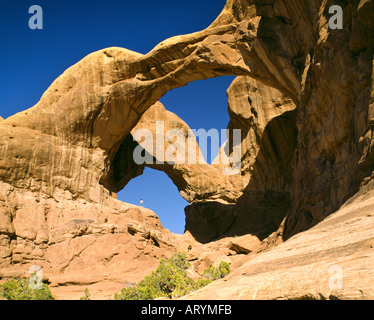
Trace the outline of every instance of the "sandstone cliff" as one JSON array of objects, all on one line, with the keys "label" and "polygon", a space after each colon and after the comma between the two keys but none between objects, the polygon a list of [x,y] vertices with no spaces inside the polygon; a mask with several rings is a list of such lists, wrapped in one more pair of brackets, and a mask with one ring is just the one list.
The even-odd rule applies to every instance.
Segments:
[{"label": "sandstone cliff", "polygon": [[373,266],[374,261],[373,216],[374,197],[373,190],[373,182],[370,187],[366,188],[335,213],[316,226],[293,237],[288,241],[268,251],[248,259],[244,264],[227,277],[183,298],[185,299],[200,300],[212,299],[221,300],[301,300],[374,299]]},{"label": "sandstone cliff", "polygon": [[[328,25],[330,1],[228,0],[223,12],[206,30],[165,40],[145,56],[122,48],[107,48],[91,54],[67,70],[55,80],[35,106],[0,122],[0,275],[4,278],[25,273],[30,265],[39,264],[54,287],[105,283],[114,290],[128,282],[138,281],[154,267],[159,259],[179,248],[190,249],[191,260],[197,260],[195,269],[210,259],[230,259],[239,265],[240,246],[232,236],[245,236],[251,245],[243,251],[251,254],[271,248],[287,239],[291,240],[270,252],[284,257],[287,248],[299,245],[291,237],[315,226],[337,210],[351,197],[367,189],[367,197],[371,197],[374,162],[374,73],[373,68],[374,26],[372,20],[374,9],[372,0],[343,2],[344,30],[330,30]],[[190,204],[186,209],[186,235],[175,236],[162,227],[156,215],[148,210],[119,202],[114,194],[145,169],[133,163],[132,154],[138,144],[131,139],[135,129],[143,127],[153,130],[155,119],[165,120],[168,126],[188,130],[188,125],[157,102],[168,91],[193,81],[223,75],[238,75],[228,91],[230,121],[228,130],[242,129],[240,175],[223,176],[220,157],[212,164],[189,165],[176,163],[149,166],[166,172]],[[324,241],[322,231],[337,241],[349,231],[349,223],[343,225],[339,235],[330,228],[337,220],[332,218],[301,236],[312,245]],[[261,259],[271,264],[271,254],[262,253],[243,267],[253,271]],[[305,288],[294,295],[285,293],[258,297],[301,297],[307,295],[309,278],[305,278]],[[271,273],[266,273],[256,278],[245,278],[261,287]],[[363,282],[363,297],[369,297],[370,282]],[[221,148],[220,155],[231,155],[233,145]],[[297,279],[304,270],[296,266],[292,277]],[[348,290],[338,297],[359,297]],[[357,259],[356,269],[369,262],[364,259]],[[330,254],[321,250],[321,256],[329,262]],[[352,244],[356,249],[365,251],[369,247]],[[369,201],[358,215],[366,214]],[[370,226],[371,215],[362,219]],[[310,264],[310,255],[302,265]],[[208,256],[198,259],[205,250]],[[247,299],[252,293],[247,291],[244,295]],[[198,145],[191,145],[199,153]],[[139,263],[146,266],[139,271]],[[359,211],[360,200],[355,202]]]}]

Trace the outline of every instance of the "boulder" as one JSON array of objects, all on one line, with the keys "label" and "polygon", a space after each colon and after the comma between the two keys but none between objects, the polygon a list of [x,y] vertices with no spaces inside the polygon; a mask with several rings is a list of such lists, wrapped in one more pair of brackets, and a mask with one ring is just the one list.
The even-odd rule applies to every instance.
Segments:
[{"label": "boulder", "polygon": [[252,252],[256,252],[260,248],[261,242],[256,236],[251,235],[247,235],[238,237],[235,237],[230,241],[229,246],[230,249],[240,254],[247,254]]}]

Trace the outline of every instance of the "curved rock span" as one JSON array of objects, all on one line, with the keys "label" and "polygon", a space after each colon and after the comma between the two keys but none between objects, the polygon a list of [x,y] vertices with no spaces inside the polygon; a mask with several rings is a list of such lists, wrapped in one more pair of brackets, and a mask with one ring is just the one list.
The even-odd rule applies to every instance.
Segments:
[{"label": "curved rock span", "polygon": [[[331,1],[229,0],[220,15],[206,30],[165,40],[145,55],[120,48],[109,48],[90,54],[56,79],[35,106],[0,122],[0,277],[5,278],[24,274],[32,264],[42,265],[46,278],[61,296],[74,285],[77,291],[88,285],[110,292],[142,278],[154,268],[161,257],[167,257],[176,249],[188,251],[196,271],[221,259],[229,259],[235,267],[256,256],[255,260],[268,259],[265,251],[325,220],[355,194],[370,189],[374,165],[374,78],[373,65],[374,29],[372,19],[374,9],[372,0],[351,1],[343,4],[344,28],[331,30],[328,23]],[[134,150],[140,146],[132,137],[138,129],[156,130],[155,123],[162,120],[168,129],[179,128],[183,134],[182,141],[189,140],[189,127],[182,119],[168,111],[157,101],[168,91],[193,81],[232,74],[237,77],[228,90],[229,133],[241,129],[240,143],[236,145],[229,139],[212,164],[158,163],[139,165],[133,159]],[[115,193],[144,171],[144,165],[165,172],[190,204],[186,209],[186,232],[184,236],[174,235],[164,229],[154,213],[146,209],[117,201]],[[241,150],[240,172],[235,175],[223,175],[223,169],[229,167],[221,160],[232,155],[236,146]],[[270,251],[280,255],[297,240],[292,239]],[[143,145],[149,155],[157,160],[157,149]],[[267,274],[256,280],[260,291]],[[199,154],[199,146],[192,140],[191,148]],[[339,236],[328,228],[322,232],[331,233],[339,242]],[[353,297],[342,289],[338,297]],[[343,227],[340,237],[346,232],[359,233],[358,228],[347,232]],[[295,265],[294,279],[298,279],[299,274]],[[244,260],[237,253],[249,254]],[[308,295],[306,283],[302,296]],[[330,218],[330,225],[340,218]],[[364,289],[362,297],[371,296]],[[360,206],[359,197],[352,202]],[[280,297],[295,297],[282,293]],[[304,265],[312,261],[306,257]],[[245,292],[245,299],[253,293]],[[365,220],[372,221],[370,214]]]}]

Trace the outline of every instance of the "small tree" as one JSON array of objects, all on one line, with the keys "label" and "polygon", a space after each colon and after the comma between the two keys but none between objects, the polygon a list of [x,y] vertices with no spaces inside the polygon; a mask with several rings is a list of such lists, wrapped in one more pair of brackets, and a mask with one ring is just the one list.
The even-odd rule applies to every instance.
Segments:
[{"label": "small tree", "polygon": [[151,300],[162,297],[169,298],[169,299],[182,296],[194,291],[226,275],[230,272],[230,265],[226,262],[221,262],[218,268],[212,267],[207,269],[204,273],[203,277],[196,282],[187,275],[187,270],[190,266],[190,264],[187,260],[186,254],[183,253],[175,252],[169,260],[162,259],[159,264],[158,268],[154,271],[135,287],[122,289],[120,294],[115,295],[115,300]]},{"label": "small tree", "polygon": [[189,278],[186,271],[190,266],[184,253],[175,252],[169,260],[162,259],[159,264],[158,268],[154,271],[135,287],[122,289],[120,294],[115,295],[115,300],[150,300],[162,297],[171,298],[178,296],[184,295],[194,290],[194,283],[193,279]]},{"label": "small tree", "polygon": [[47,284],[43,283],[41,289],[31,289],[29,283],[28,279],[17,279],[19,280],[12,279],[0,285],[0,298],[8,300],[55,300]]}]

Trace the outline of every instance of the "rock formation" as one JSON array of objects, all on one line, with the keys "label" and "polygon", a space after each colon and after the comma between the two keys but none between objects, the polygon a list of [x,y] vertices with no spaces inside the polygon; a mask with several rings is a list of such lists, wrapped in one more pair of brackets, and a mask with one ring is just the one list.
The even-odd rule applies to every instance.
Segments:
[{"label": "rock formation", "polygon": [[338,211],[313,228],[297,235],[284,243],[267,251],[248,258],[246,262],[224,279],[217,281],[206,287],[183,298],[191,300],[256,300],[301,300],[374,299],[373,271],[374,255],[374,241],[372,232],[374,225],[373,214],[374,198],[372,181],[371,186],[367,186]]},{"label": "rock formation", "polygon": [[[197,259],[196,269],[213,257],[225,259],[244,252],[252,256],[314,226],[336,211],[356,193],[372,186],[374,159],[374,73],[373,68],[374,26],[372,20],[374,9],[373,0],[343,2],[344,30],[328,28],[330,1],[228,0],[223,13],[204,31],[165,40],[145,56],[122,48],[109,48],[90,54],[56,79],[35,106],[0,122],[0,276],[4,278],[25,273],[29,265],[40,264],[53,287],[61,285],[106,283],[116,289],[125,282],[138,281],[152,269],[160,258],[184,247],[195,261],[202,251],[210,253],[203,259]],[[229,143],[220,149],[220,155],[212,165],[201,163],[197,165],[174,163],[148,165],[154,169],[165,171],[190,203],[186,210],[186,235],[176,236],[164,229],[154,212],[118,201],[115,196],[130,180],[143,172],[144,166],[135,164],[132,155],[138,144],[132,137],[137,129],[146,128],[154,132],[155,120],[164,120],[168,128],[176,127],[188,132],[188,125],[157,102],[166,92],[195,80],[217,77],[222,75],[238,75],[228,91],[230,123],[227,130],[241,129],[241,169],[238,175],[224,176],[221,156],[233,153],[233,145]],[[244,267],[254,271],[261,257],[270,264],[271,254],[261,253]],[[332,218],[304,234],[326,231],[323,227],[334,223],[338,218]],[[294,238],[270,252],[284,256],[283,249],[296,244]],[[314,241],[324,241],[322,235],[310,239],[310,251]],[[192,140],[192,149],[199,153],[198,145]],[[294,296],[281,293],[278,297],[300,297],[304,294]],[[265,278],[248,278],[261,284]],[[136,269],[137,262],[147,266],[141,270]],[[333,238],[340,236],[327,228]],[[234,241],[230,236],[245,236]],[[147,150],[156,158],[155,150]],[[327,260],[332,257],[322,251]],[[236,256],[231,262],[239,263]],[[368,261],[358,260],[358,265]]]}]

